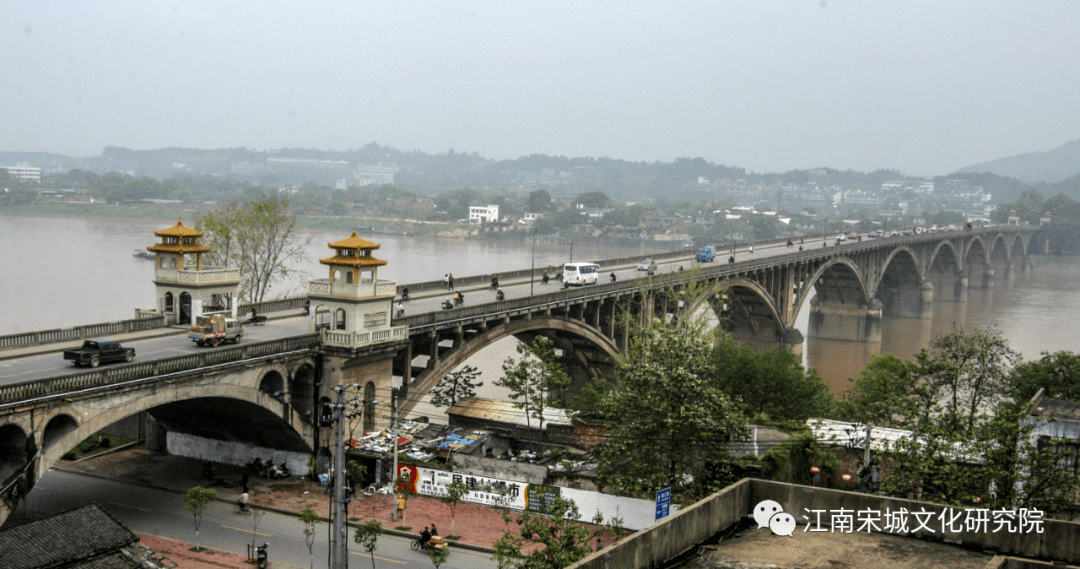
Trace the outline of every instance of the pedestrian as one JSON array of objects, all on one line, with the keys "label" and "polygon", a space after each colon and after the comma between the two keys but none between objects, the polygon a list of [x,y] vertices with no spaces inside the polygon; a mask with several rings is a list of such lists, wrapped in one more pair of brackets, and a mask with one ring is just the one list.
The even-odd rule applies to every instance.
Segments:
[{"label": "pedestrian", "polygon": [[245,469],[242,475],[241,481],[242,493],[248,493],[249,473],[247,469]]},{"label": "pedestrian", "polygon": [[438,536],[438,532],[435,524],[433,522],[430,527],[431,529],[431,535],[434,536]]},{"label": "pedestrian", "polygon": [[405,313],[405,310],[401,302],[398,302],[396,306],[396,317],[399,318],[403,317]]},{"label": "pedestrian", "polygon": [[454,278],[451,272],[448,275],[448,280],[449,290],[453,290],[454,288]]},{"label": "pedestrian", "polygon": [[451,287],[449,274],[444,274],[444,288],[449,291]]},{"label": "pedestrian", "polygon": [[248,508],[249,495],[247,492],[243,492],[240,496],[238,500],[238,505],[241,512],[246,512]]},{"label": "pedestrian", "polygon": [[408,301],[409,299],[409,288],[408,286],[404,286],[402,290],[402,300],[404,301]]},{"label": "pedestrian", "polygon": [[405,498],[403,494],[399,494],[397,498],[397,508],[398,516],[399,520],[404,520],[405,512],[405,507],[406,503]]}]

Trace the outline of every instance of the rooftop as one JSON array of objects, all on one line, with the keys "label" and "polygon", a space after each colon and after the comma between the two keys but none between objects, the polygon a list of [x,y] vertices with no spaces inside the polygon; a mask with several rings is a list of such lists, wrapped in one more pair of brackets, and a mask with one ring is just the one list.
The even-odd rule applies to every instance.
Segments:
[{"label": "rooftop", "polygon": [[958,546],[882,533],[823,533],[803,532],[805,526],[798,526],[791,537],[777,536],[768,528],[752,526],[723,539],[719,543],[703,546],[701,555],[678,566],[683,569],[717,569],[738,563],[747,566],[812,569],[984,569],[994,555],[969,550]]},{"label": "rooftop", "polygon": [[67,568],[96,569],[125,569],[137,566],[121,554],[119,550],[138,541],[136,536],[97,505],[92,504],[37,521],[24,524],[0,532],[0,558],[5,569]]}]

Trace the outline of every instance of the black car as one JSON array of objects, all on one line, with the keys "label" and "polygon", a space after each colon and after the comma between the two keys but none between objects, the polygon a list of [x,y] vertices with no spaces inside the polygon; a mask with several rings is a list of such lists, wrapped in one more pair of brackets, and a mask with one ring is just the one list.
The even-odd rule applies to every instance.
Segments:
[{"label": "black car", "polygon": [[87,365],[91,367],[97,367],[102,363],[107,363],[115,361],[123,361],[128,362],[132,361],[135,355],[135,348],[125,347],[116,341],[106,340],[86,340],[81,348],[63,351],[64,360],[72,360],[75,365]]}]

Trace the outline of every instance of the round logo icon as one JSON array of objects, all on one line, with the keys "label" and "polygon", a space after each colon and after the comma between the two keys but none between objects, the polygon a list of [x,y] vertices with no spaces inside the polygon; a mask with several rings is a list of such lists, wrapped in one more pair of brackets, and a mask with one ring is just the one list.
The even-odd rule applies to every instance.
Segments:
[{"label": "round logo icon", "polygon": [[765,500],[756,505],[753,512],[753,516],[759,528],[769,527],[769,521],[772,516],[777,513],[783,512],[782,506],[777,502],[770,500]]}]

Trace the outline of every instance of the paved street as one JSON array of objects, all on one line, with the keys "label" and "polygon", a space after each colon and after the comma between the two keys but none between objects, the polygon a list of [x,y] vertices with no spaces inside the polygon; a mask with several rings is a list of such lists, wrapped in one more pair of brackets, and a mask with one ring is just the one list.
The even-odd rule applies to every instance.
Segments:
[{"label": "paved street", "polygon": [[[132,531],[193,543],[195,539],[193,516],[184,510],[184,502],[181,494],[61,471],[54,470],[47,473],[26,499],[21,514],[43,515],[69,510],[95,501]],[[236,513],[233,505],[214,501],[205,512],[200,530],[200,545],[243,555],[253,540],[258,544],[269,543],[270,560],[277,566],[309,567],[309,556],[302,532],[302,525],[292,516],[268,511],[259,522],[257,528],[253,528],[251,517]],[[375,554],[376,568],[428,568],[433,567],[425,554],[409,550],[410,539],[384,534],[379,539]],[[445,568],[460,569],[497,567],[488,554],[454,547]],[[314,553],[315,567],[327,567],[327,524],[319,524]],[[365,567],[371,563],[367,552],[351,541],[352,532],[350,528],[350,566]]]}]

